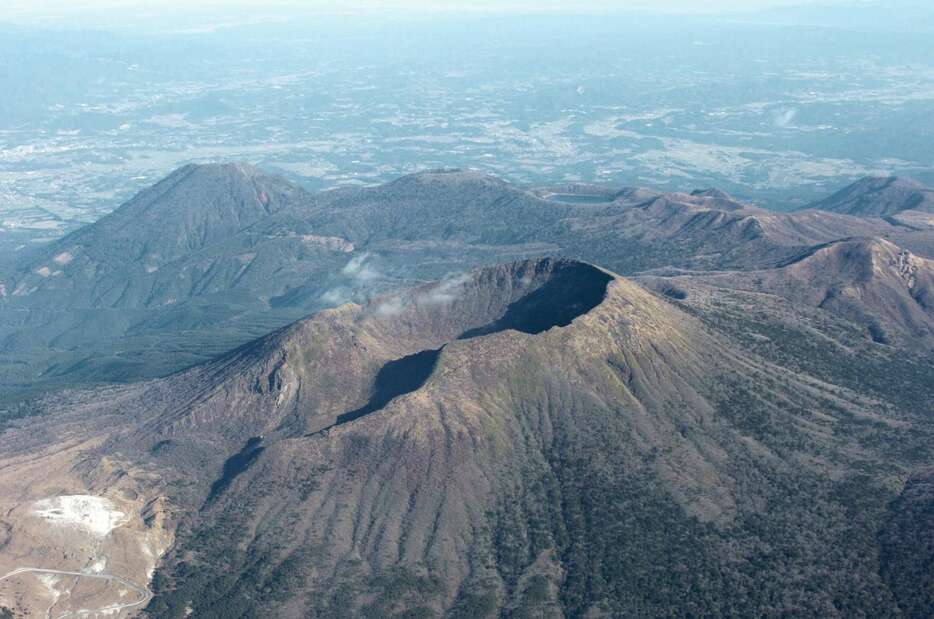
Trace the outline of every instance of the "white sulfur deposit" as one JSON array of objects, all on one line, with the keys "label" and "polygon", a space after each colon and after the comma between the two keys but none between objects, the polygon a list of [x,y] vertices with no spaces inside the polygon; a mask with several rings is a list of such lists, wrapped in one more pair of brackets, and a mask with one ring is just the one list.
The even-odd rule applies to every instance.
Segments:
[{"label": "white sulfur deposit", "polygon": [[117,510],[113,503],[106,498],[87,495],[75,495],[71,496],[61,496],[37,501],[34,505],[34,514],[55,525],[77,527],[97,537],[105,537],[114,529],[125,523],[126,515],[122,512]]},{"label": "white sulfur deposit", "polygon": [[45,587],[52,602],[50,608],[56,604],[62,593],[58,590],[58,585],[60,581],[59,577],[52,574],[40,574],[37,578]]}]

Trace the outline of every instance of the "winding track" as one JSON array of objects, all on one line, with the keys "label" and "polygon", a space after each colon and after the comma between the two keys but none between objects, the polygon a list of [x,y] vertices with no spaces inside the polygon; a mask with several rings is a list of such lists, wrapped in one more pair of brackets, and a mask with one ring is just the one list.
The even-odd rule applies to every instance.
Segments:
[{"label": "winding track", "polygon": [[[118,614],[128,608],[145,604],[152,596],[151,590],[147,589],[118,576],[103,574],[90,574],[82,572],[66,571],[50,569],[26,567],[20,567],[0,577],[0,582],[7,579],[23,573],[53,574],[89,578],[94,578],[115,581],[140,595],[138,601],[120,604],[113,604],[93,610],[88,613],[113,613]],[[63,619],[70,616],[78,616],[78,613],[73,612],[60,615],[55,619]]]}]

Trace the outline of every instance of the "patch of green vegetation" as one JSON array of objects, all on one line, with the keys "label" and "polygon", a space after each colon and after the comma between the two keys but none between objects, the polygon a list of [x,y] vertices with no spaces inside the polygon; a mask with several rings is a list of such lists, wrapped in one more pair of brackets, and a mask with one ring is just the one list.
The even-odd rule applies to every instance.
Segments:
[{"label": "patch of green vegetation", "polygon": [[534,604],[547,602],[550,598],[550,587],[548,579],[544,576],[539,574],[532,577],[526,585],[523,591],[523,598],[526,602]]},{"label": "patch of green vegetation", "polygon": [[[934,440],[934,409],[929,405],[934,399],[934,358],[872,342],[863,331],[848,322],[817,314],[792,314],[780,319],[781,312],[754,310],[738,301],[719,300],[708,307],[700,308],[683,304],[682,308],[744,345],[749,352],[799,375],[814,378],[824,383],[825,396],[809,402],[798,402],[802,413],[820,409],[834,418],[833,434],[853,440],[892,462],[922,466],[930,463],[930,446]],[[869,406],[872,412],[884,418],[909,421],[910,425],[889,424],[880,419],[853,414],[841,401],[853,400],[854,395],[862,400],[861,407]],[[752,402],[740,403],[735,400],[725,403],[727,410],[759,410]],[[753,399],[766,399],[768,389],[749,390]],[[767,381],[782,381],[781,377],[763,377],[763,386],[768,387]],[[748,419],[747,423],[761,423],[761,419]],[[819,423],[812,414],[808,423]]]},{"label": "patch of green vegetation", "polygon": [[929,402],[934,401],[934,358],[926,358],[900,350],[874,344],[857,331],[829,321],[818,325],[821,335],[809,328],[803,317],[799,323],[777,319],[771,314],[757,315],[746,309],[742,311],[728,304],[723,304],[712,311],[692,311],[702,320],[742,342],[748,350],[778,365],[847,389],[879,398],[906,414],[930,419],[931,413]]},{"label": "patch of green vegetation", "polygon": [[151,587],[155,595],[144,612],[150,617],[184,617],[192,614],[199,617],[218,618],[254,617],[259,610],[251,594],[253,587],[244,587],[251,575],[249,554],[238,546],[238,540],[246,538],[247,532],[243,513],[225,510],[214,520],[212,525],[191,531],[181,531],[179,537],[185,540],[187,547],[197,549],[197,558],[179,561],[171,566],[156,571]]},{"label": "patch of green vegetation", "polygon": [[421,575],[402,567],[385,571],[367,580],[367,589],[376,599],[361,610],[360,616],[375,619],[386,617],[393,617],[417,619],[434,616],[438,613],[430,608],[429,603],[439,603],[443,587],[438,578]]},{"label": "patch of green vegetation", "polygon": [[486,619],[496,616],[498,607],[498,602],[496,594],[492,592],[468,592],[461,595],[447,615],[449,619]]},{"label": "patch of green vegetation", "polygon": [[28,393],[19,393],[15,395],[5,394],[0,400],[0,433],[13,422],[22,419],[42,414],[43,410],[36,400],[38,394]]},{"label": "patch of green vegetation", "polygon": [[[625,423],[626,411],[593,410],[554,417],[556,435],[543,472],[514,493],[503,496],[489,519],[493,522],[492,551],[509,600],[521,600],[523,606],[549,607],[548,578],[528,573],[542,552],[551,552],[563,572],[556,602],[565,617],[582,617],[595,610],[608,616],[859,616],[871,607],[877,617],[897,616],[898,610],[888,584],[879,576],[879,547],[875,535],[886,519],[885,507],[893,496],[886,482],[899,465],[849,450],[850,441],[887,440],[900,435],[891,426],[857,416],[833,400],[788,389],[783,376],[754,371],[749,375],[719,376],[715,384],[717,410],[714,426],[683,430],[682,440],[715,440],[729,459],[729,493],[737,502],[728,518],[707,522],[694,517],[670,492],[670,482],[658,476],[653,454],[634,460],[622,454],[631,436]],[[776,459],[763,458],[742,441],[752,437]],[[824,474],[823,461],[840,466],[835,476]],[[805,454],[817,461],[805,467],[796,460]]]},{"label": "patch of green vegetation", "polygon": [[878,534],[881,547],[880,559],[880,573],[892,591],[904,616],[911,619],[925,619],[931,616],[932,604],[934,600],[934,512],[934,478],[920,476],[909,481],[901,495],[888,505],[886,522]]}]

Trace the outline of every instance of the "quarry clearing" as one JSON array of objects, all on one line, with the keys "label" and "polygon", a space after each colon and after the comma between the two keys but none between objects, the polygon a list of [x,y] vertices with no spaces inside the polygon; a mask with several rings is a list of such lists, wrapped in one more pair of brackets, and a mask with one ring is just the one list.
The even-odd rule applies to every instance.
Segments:
[{"label": "quarry clearing", "polygon": [[[43,581],[52,593],[52,602],[45,614],[46,618],[64,619],[71,617],[82,617],[117,616],[124,610],[143,605],[148,602],[152,594],[148,589],[118,576],[30,567],[20,567],[0,577],[0,582],[25,574],[35,575],[41,580],[43,576],[65,576],[74,577],[74,582],[71,587],[63,591],[56,588],[57,582],[53,580],[47,582]],[[78,582],[80,578],[105,580],[109,583],[115,583],[137,594],[136,599],[128,602],[114,603],[98,608],[88,609],[83,609],[56,614],[52,613],[60,599],[70,597],[72,590],[76,588]]]},{"label": "quarry clearing", "polygon": [[127,502],[108,492],[106,496],[80,493],[52,493],[23,502],[20,510],[13,508],[4,556],[0,558],[0,607],[48,619],[121,617],[132,616],[146,605],[152,596],[147,583],[164,546],[159,530],[150,530],[140,521],[139,504]]},{"label": "quarry clearing", "polygon": [[114,529],[126,523],[128,519],[125,513],[118,510],[110,500],[103,497],[88,495],[71,495],[39,500],[34,505],[34,514],[50,523],[60,526],[68,526],[81,529],[95,537],[101,538],[105,537]]}]

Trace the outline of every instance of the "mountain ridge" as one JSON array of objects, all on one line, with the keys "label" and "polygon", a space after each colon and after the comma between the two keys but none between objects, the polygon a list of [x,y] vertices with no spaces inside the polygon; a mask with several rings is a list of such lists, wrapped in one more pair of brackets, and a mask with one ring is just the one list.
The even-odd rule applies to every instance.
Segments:
[{"label": "mountain ridge", "polygon": [[861,179],[822,200],[806,205],[803,209],[813,209],[847,214],[865,217],[881,217],[897,215],[905,211],[919,211],[927,213],[934,213],[934,190],[910,179],[893,176],[869,176]]},{"label": "mountain ridge", "polygon": [[875,341],[886,344],[897,342],[904,346],[913,346],[923,350],[929,349],[934,338],[934,261],[919,257],[888,241],[877,237],[856,237],[842,239],[819,245],[781,263],[772,269],[741,272],[698,274],[653,280],[655,289],[665,291],[666,282],[687,282],[691,280],[725,288],[769,293],[781,296],[797,304],[818,308],[863,326]]},{"label": "mountain ridge", "polygon": [[[918,256],[934,256],[934,227],[905,211],[896,218],[871,218],[812,210],[778,214],[736,202],[721,192],[700,189],[690,194],[572,184],[547,188],[523,188],[475,170],[436,170],[413,174],[379,186],[307,194],[287,182],[242,164],[184,167],[107,218],[26,259],[0,282],[0,343],[10,356],[3,366],[9,388],[30,390],[38,379],[80,383],[97,377],[112,380],[155,377],[199,362],[307,314],[346,301],[363,302],[368,296],[487,264],[554,254],[593,263],[627,275],[658,271],[760,270],[774,267],[818,245],[854,236],[885,237]],[[551,198],[562,193],[582,198],[573,203]],[[148,209],[154,215],[156,222],[134,214]],[[258,198],[266,192],[269,205]]]},{"label": "mountain ridge", "polygon": [[[896,608],[896,592],[872,564],[882,550],[872,531],[890,521],[890,545],[919,523],[913,511],[889,505],[925,457],[917,448],[931,432],[923,418],[884,405],[866,392],[828,382],[762,356],[701,308],[658,294],[598,267],[562,259],[538,259],[489,267],[409,290],[320,312],[204,365],[120,391],[81,392],[45,404],[56,411],[8,430],[0,455],[0,496],[14,518],[10,547],[20,549],[31,521],[23,506],[53,490],[64,472],[78,475],[70,492],[109,496],[131,490],[137,503],[165,505],[158,535],[172,540],[156,571],[146,617],[238,616],[273,612],[280,616],[387,616],[417,609],[422,615],[481,617],[526,612],[568,616],[794,612],[845,614],[864,608]],[[368,413],[341,421],[341,416],[374,402],[382,368],[423,351],[440,351],[426,374],[406,392],[379,399]],[[38,441],[48,446],[31,470],[13,464]],[[835,350],[830,333],[814,343],[822,354]],[[81,450],[58,449],[57,440],[85,445]],[[918,602],[909,589],[897,588],[899,599]],[[892,568],[915,579],[911,563]],[[788,582],[789,568],[805,578]],[[545,313],[554,320],[528,323]],[[46,484],[33,481],[41,468]]]}]

